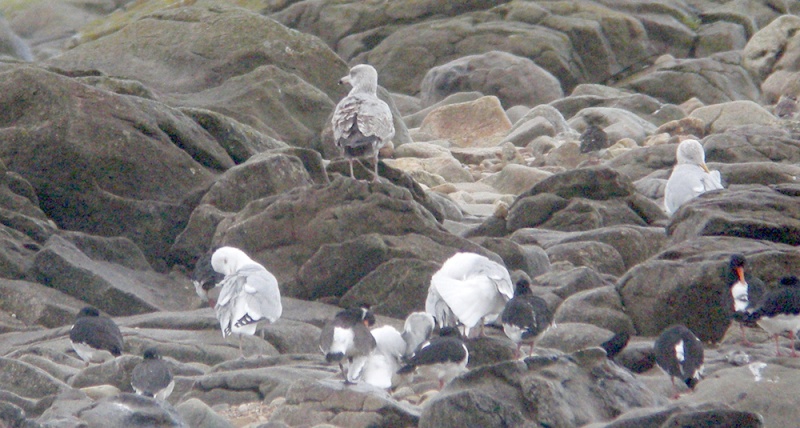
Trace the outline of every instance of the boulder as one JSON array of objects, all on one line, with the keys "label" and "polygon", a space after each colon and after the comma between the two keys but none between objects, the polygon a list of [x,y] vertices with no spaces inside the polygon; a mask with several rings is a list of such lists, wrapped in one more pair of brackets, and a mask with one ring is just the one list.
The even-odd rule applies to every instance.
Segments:
[{"label": "boulder", "polygon": [[691,112],[690,116],[702,120],[707,126],[706,130],[710,133],[721,133],[725,131],[729,128],[745,125],[756,125],[768,126],[776,123],[777,119],[773,114],[755,102],[748,100],[739,100],[704,106],[696,109]]},{"label": "boulder", "polygon": [[432,68],[427,71],[420,85],[420,97],[423,106],[427,107],[443,99],[452,93],[466,91],[477,91],[487,95],[496,96],[505,108],[517,105],[535,106],[548,103],[562,97],[563,93],[559,81],[551,74],[537,65],[529,59],[500,51],[491,51],[483,54],[465,56]]},{"label": "boulder", "polygon": [[420,126],[421,131],[429,133],[437,138],[449,140],[453,145],[460,147],[487,147],[496,146],[510,128],[511,124],[503,109],[497,97],[487,96],[469,103],[452,104],[436,108],[427,115]]},{"label": "boulder", "polygon": [[125,393],[102,399],[87,408],[82,409],[79,413],[80,419],[90,426],[122,426],[134,428],[145,427],[161,428],[166,427],[185,427],[189,426],[182,418],[178,411],[168,403],[156,400],[152,398],[130,393]]},{"label": "boulder", "polygon": [[30,273],[37,281],[96,307],[112,315],[128,315],[159,310],[173,310],[186,307],[188,302],[194,298],[192,291],[178,280],[158,273],[144,266],[129,267],[101,257],[91,258],[71,242],[59,236],[53,236],[37,254]]},{"label": "boulder", "polygon": [[800,207],[796,199],[800,193],[800,185],[794,183],[769,186],[750,185],[733,187],[726,190],[706,193],[684,204],[673,216],[667,228],[667,233],[674,243],[700,236],[732,236],[771,241],[792,245],[800,245]]},{"label": "boulder", "polygon": [[576,323],[591,324],[605,329],[615,333],[625,332],[632,335],[636,332],[632,321],[626,313],[618,291],[612,286],[605,286],[599,288],[578,292],[565,299],[558,308],[554,315],[554,320],[559,326],[565,323]]},{"label": "boulder", "polygon": [[[308,147],[319,143],[319,136],[336,101],[344,95],[344,88],[337,87],[338,78],[347,74],[346,65],[318,38],[288,29],[274,20],[241,8],[210,6],[190,6],[177,8],[165,8],[151,13],[148,19],[138,19],[91,43],[82,44],[50,60],[48,64],[67,70],[99,70],[105,74],[136,79],[160,93],[163,100],[174,106],[201,108],[224,114],[253,127],[271,137],[293,145]],[[120,57],[119,52],[128,52]]]},{"label": "boulder", "polygon": [[[653,394],[628,372],[608,362],[602,350],[596,348],[596,352],[579,351],[572,355],[531,357],[521,361],[512,361],[476,368],[447,385],[443,391],[432,399],[423,407],[419,427],[455,426],[477,426],[488,427],[538,425],[561,426],[581,426],[589,423],[608,419],[628,410],[641,407],[664,403],[664,399]],[[589,387],[600,384],[603,388]]]},{"label": "boulder", "polygon": [[670,57],[658,62],[650,69],[626,80],[623,87],[639,93],[643,93],[673,104],[681,104],[694,96],[706,104],[712,104],[738,100],[758,101],[760,95],[758,86],[749,73],[741,64],[743,54],[734,51],[715,54],[704,58],[676,59]]}]

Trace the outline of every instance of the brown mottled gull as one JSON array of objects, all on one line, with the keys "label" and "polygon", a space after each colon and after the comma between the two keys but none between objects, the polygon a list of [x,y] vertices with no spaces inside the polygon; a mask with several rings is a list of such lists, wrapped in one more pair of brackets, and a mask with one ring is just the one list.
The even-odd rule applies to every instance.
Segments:
[{"label": "brown mottled gull", "polygon": [[335,144],[343,150],[344,156],[348,159],[351,178],[354,178],[353,169],[353,162],[356,158],[372,156],[375,161],[373,182],[378,179],[377,166],[379,149],[392,139],[395,133],[392,116],[389,106],[376,96],[377,86],[377,71],[370,65],[361,64],[351,68],[349,75],[342,78],[339,83],[351,83],[352,88],[348,95],[338,103],[332,117],[332,125]]}]

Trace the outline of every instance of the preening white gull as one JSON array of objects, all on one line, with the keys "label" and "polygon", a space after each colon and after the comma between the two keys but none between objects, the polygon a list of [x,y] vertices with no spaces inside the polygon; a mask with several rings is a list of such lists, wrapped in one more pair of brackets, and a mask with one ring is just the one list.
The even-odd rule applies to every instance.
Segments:
[{"label": "preening white gull", "polygon": [[216,285],[222,288],[214,308],[224,337],[234,333],[239,334],[239,342],[240,352],[243,357],[241,334],[253,335],[257,327],[257,323],[263,320],[273,324],[282,315],[282,306],[277,279],[263,266],[253,260],[241,250],[233,247],[221,247],[214,252],[211,259],[211,265],[215,271],[224,275],[224,279]]},{"label": "preening white gull", "polygon": [[325,356],[328,363],[337,362],[346,383],[357,383],[364,367],[369,357],[377,345],[375,338],[367,327],[375,323],[375,317],[367,307],[355,307],[338,312],[333,319],[322,328],[319,340],[320,349]]},{"label": "preening white gull", "polygon": [[152,347],[145,350],[143,356],[143,361],[136,365],[131,374],[131,385],[137,394],[154,398],[161,401],[166,400],[172,392],[175,385],[171,369],[168,363],[163,360],[157,349]]},{"label": "preening white gull", "polygon": [[340,83],[348,83],[353,86],[348,95],[337,104],[331,120],[335,145],[342,149],[345,157],[349,161],[350,175],[354,179],[353,162],[355,158],[371,156],[375,158],[373,182],[377,180],[378,154],[379,149],[392,139],[395,133],[392,114],[388,104],[377,97],[377,71],[370,65],[362,64],[352,67],[348,75],[341,79]]},{"label": "preening white gull", "polygon": [[705,192],[723,188],[719,171],[710,171],[705,163],[705,156],[703,148],[698,140],[688,139],[679,144],[676,154],[677,162],[667,182],[665,189],[664,203],[667,213],[671,215],[683,204]]},{"label": "preening white gull", "polygon": [[393,384],[393,378],[395,374],[401,366],[400,363],[406,348],[406,343],[398,330],[391,326],[387,325],[370,330],[376,342],[376,347],[370,355],[363,369],[361,378],[364,382],[380,388],[387,389],[391,388]]},{"label": "preening white gull", "polygon": [[514,287],[507,269],[502,265],[476,253],[461,252],[457,253],[445,262],[439,271],[432,276],[426,307],[426,311],[435,317],[440,326],[448,326],[445,313],[449,310],[465,328],[465,334],[468,338],[470,330],[480,324],[481,332],[485,321],[493,321],[503,311],[506,302],[514,296]]},{"label": "preening white gull", "polygon": [[87,364],[104,359],[103,355],[121,356],[123,347],[123,338],[119,328],[113,320],[101,314],[95,307],[86,307],[80,310],[70,331],[69,337],[73,348],[80,357]]}]

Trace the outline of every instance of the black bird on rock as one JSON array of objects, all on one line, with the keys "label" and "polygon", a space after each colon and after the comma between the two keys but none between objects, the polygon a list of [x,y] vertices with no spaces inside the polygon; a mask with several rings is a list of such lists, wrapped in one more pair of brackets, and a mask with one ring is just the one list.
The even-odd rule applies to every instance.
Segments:
[{"label": "black bird on rock", "polygon": [[[657,365],[670,376],[673,386],[675,385],[674,378],[676,377],[683,381],[689,389],[693,389],[701,378],[704,360],[704,348],[702,343],[691,330],[682,325],[675,325],[664,330],[654,343],[654,352]],[[674,399],[680,394],[676,393]]]},{"label": "black bird on rock", "polygon": [[798,357],[795,348],[795,339],[800,327],[800,282],[796,276],[788,276],[781,279],[778,287],[765,293],[756,309],[751,312],[746,312],[742,314],[737,313],[738,320],[745,322],[755,322],[774,337],[776,346],[776,355],[781,356],[779,345],[779,335],[787,334],[791,342],[791,357]]},{"label": "black bird on rock", "polygon": [[457,327],[445,327],[440,330],[439,336],[424,342],[408,360],[405,366],[398,370],[397,374],[407,374],[416,371],[421,375],[428,378],[436,377],[439,382],[439,389],[458,375],[467,371],[466,367],[469,357],[468,350]]},{"label": "black bird on rock", "polygon": [[319,343],[320,349],[325,355],[326,361],[330,363],[337,362],[346,383],[357,383],[363,369],[370,355],[378,344],[368,328],[375,323],[375,317],[366,305],[358,307],[351,308],[338,312],[333,319],[324,326],[320,334]]},{"label": "black bird on rock", "polygon": [[525,344],[529,345],[529,354],[532,352],[535,340],[552,325],[552,314],[547,305],[546,301],[540,297],[533,295],[530,288],[530,283],[527,277],[520,274],[515,282],[514,297],[507,302],[500,316],[503,329],[507,337],[517,344],[515,355],[518,359],[521,354],[521,346]]},{"label": "black bird on rock", "polygon": [[172,392],[175,385],[172,372],[169,364],[164,361],[156,348],[151,347],[144,351],[142,362],[136,365],[131,374],[131,386],[137,394],[155,398],[156,399],[162,401],[166,400]]},{"label": "black bird on rock", "polygon": [[[764,294],[764,283],[759,279],[754,277],[745,271],[746,260],[744,255],[740,254],[734,254],[730,257],[728,269],[725,272],[725,281],[730,290],[734,303],[734,311],[737,313],[752,312]],[[742,344],[747,346],[753,345],[747,340],[744,328],[746,323],[748,327],[755,327],[756,323],[750,323],[738,322],[742,337]],[[744,319],[740,315],[733,318],[736,319]]]},{"label": "black bird on rock", "polygon": [[119,328],[113,320],[100,314],[99,310],[93,307],[85,307],[79,311],[69,334],[72,346],[75,351],[87,365],[91,362],[97,361],[103,352],[107,352],[116,357],[122,355],[123,343],[123,338]]}]

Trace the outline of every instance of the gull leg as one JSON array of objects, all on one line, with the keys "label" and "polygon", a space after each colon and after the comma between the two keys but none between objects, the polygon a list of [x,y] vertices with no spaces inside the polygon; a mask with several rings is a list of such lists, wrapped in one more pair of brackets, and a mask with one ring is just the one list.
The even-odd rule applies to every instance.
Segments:
[{"label": "gull leg", "polygon": [[779,335],[776,335],[774,336],[776,348],[776,356],[780,356],[782,355],[779,348]]},{"label": "gull leg", "polygon": [[351,178],[355,179],[354,175],[353,166],[353,159],[351,158],[349,159],[348,160],[349,166],[349,170]]},{"label": "gull leg", "polygon": [[374,161],[374,176],[372,181],[375,182],[377,182],[379,177],[378,172],[378,153],[376,150]]}]

